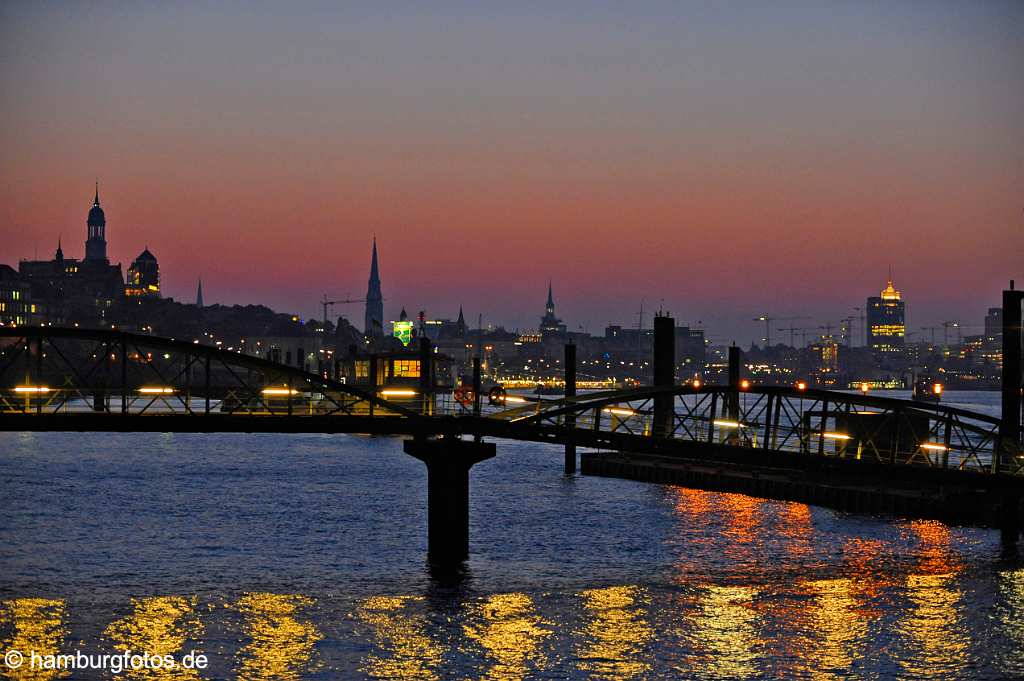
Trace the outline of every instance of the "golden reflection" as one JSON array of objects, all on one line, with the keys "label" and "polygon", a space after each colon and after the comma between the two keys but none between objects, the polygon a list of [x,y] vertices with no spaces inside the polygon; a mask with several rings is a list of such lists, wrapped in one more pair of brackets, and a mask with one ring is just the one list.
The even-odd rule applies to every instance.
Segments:
[{"label": "golden reflection", "polygon": [[312,622],[298,619],[299,609],[310,607],[315,603],[314,599],[299,595],[260,593],[248,593],[239,600],[237,608],[245,617],[245,632],[252,640],[239,653],[238,679],[247,680],[267,680],[272,679],[285,681],[298,680],[310,668],[314,653],[314,646],[323,637]]},{"label": "golden reflection", "polygon": [[950,549],[950,530],[945,524],[932,520],[918,520],[909,523],[911,531],[921,544],[920,559],[917,570],[925,574],[946,574],[959,571],[960,567]]},{"label": "golden reflection", "polygon": [[1024,569],[1010,571],[1003,571],[998,574],[998,587],[1002,602],[997,610],[998,614],[999,629],[1011,645],[1005,646],[1006,659],[1003,668],[1020,669],[1024,664],[1024,622],[1021,617],[1024,612]]},{"label": "golden reflection", "polygon": [[670,487],[676,496],[676,502],[675,507],[677,512],[683,515],[701,516],[711,511],[711,501],[713,493],[707,491],[682,487]]},{"label": "golden reflection", "polygon": [[[133,609],[131,614],[110,624],[105,631],[105,636],[113,641],[116,648],[121,651],[144,652],[152,656],[171,656],[179,663],[184,655],[196,648],[185,649],[188,641],[196,642],[201,639],[202,628],[195,610],[196,599],[179,596],[164,596],[132,599]],[[197,670],[184,668],[172,669],[133,669],[129,667],[123,671],[127,679],[196,679],[201,678]]]},{"label": "golden reflection", "polygon": [[852,587],[864,603],[878,599],[885,587],[896,585],[898,578],[892,569],[878,563],[881,558],[891,551],[882,540],[853,538],[845,541],[843,547],[843,556],[846,572],[855,578]]},{"label": "golden reflection", "polygon": [[721,506],[729,512],[729,522],[723,532],[724,536],[733,543],[750,543],[754,538],[761,514],[761,508],[765,501],[737,493],[721,493],[719,497]]},{"label": "golden reflection", "polygon": [[653,636],[653,631],[645,618],[643,609],[646,604],[646,592],[639,586],[618,586],[599,589],[588,590],[581,593],[590,620],[583,632],[580,655],[580,669],[591,673],[591,678],[622,679],[640,677],[650,670],[651,666],[643,660],[646,647]]},{"label": "golden reflection", "polygon": [[713,586],[708,586],[693,617],[693,643],[704,654],[694,660],[694,670],[699,677],[732,679],[756,675],[759,642],[758,631],[758,618],[753,601],[759,590],[755,587],[745,586]]},{"label": "golden reflection", "polygon": [[813,532],[810,507],[806,504],[795,502],[779,502],[774,505],[778,519],[776,532],[779,537],[785,539],[785,549],[788,555],[795,558],[803,558],[812,554],[811,540]]},{"label": "golden reflection", "polygon": [[868,639],[868,614],[861,608],[856,593],[857,589],[852,579],[842,578],[812,581],[805,584],[811,598],[807,620],[808,629],[811,634],[799,663],[801,675],[823,681],[848,677],[854,663]]},{"label": "golden reflection", "polygon": [[34,598],[23,598],[0,602],[0,621],[11,631],[11,635],[3,641],[3,652],[17,650],[25,656],[22,666],[17,669],[10,669],[4,664],[1,668],[7,677],[19,681],[39,681],[67,677],[70,672],[57,670],[30,669],[29,659],[32,651],[41,656],[58,655],[68,630],[63,624],[65,609],[65,601]]},{"label": "golden reflection", "polygon": [[468,637],[482,645],[494,663],[482,678],[498,680],[516,680],[526,678],[531,670],[542,669],[546,661],[545,656],[537,648],[550,633],[550,624],[545,622],[536,614],[531,599],[523,593],[493,595],[475,609],[474,618],[479,624],[467,624],[464,628]]},{"label": "golden reflection", "polygon": [[920,678],[936,677],[947,678],[956,677],[966,661],[970,639],[962,632],[959,607],[961,595],[953,574],[924,574],[908,576],[906,585],[909,604],[904,616],[897,623],[898,631],[905,642],[907,650],[900,658],[900,665],[911,677]]},{"label": "golden reflection", "polygon": [[371,653],[361,670],[372,678],[433,680],[439,678],[436,670],[442,662],[443,649],[430,638],[427,623],[422,615],[413,614],[408,611],[408,604],[423,601],[422,597],[398,597],[376,596],[365,600],[357,610],[356,615],[359,620],[373,628],[377,648],[386,654]]}]

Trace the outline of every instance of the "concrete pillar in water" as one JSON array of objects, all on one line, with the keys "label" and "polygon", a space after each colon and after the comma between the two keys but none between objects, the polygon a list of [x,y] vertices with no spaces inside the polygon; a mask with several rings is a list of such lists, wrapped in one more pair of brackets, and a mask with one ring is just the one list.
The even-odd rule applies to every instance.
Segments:
[{"label": "concrete pillar in water", "polygon": [[1003,329],[1002,352],[1001,421],[999,431],[1000,444],[997,457],[993,462],[994,471],[1009,462],[1013,462],[1020,450],[1022,366],[1022,302],[1024,302],[1024,291],[1014,290],[1014,282],[1011,280],[1009,290],[1004,290],[1002,299]]},{"label": "concrete pillar in water", "polygon": [[428,559],[431,565],[442,568],[456,568],[469,557],[469,470],[475,464],[494,457],[496,452],[495,444],[451,438],[441,438],[434,440],[412,440],[404,442],[404,452],[424,462],[427,468],[428,480]]},{"label": "concrete pillar in water", "polygon": [[[654,336],[653,371],[654,386],[668,388],[675,384],[675,335],[674,318],[667,316],[655,316],[654,321]],[[654,397],[652,433],[655,436],[666,437],[673,431],[674,395],[665,394]]]},{"label": "concrete pillar in water", "polygon": [[[576,345],[571,343],[565,345],[564,362],[565,398],[570,399],[576,397]],[[564,472],[568,477],[576,472],[576,447],[574,442],[565,444],[564,461]],[[571,431],[575,426],[575,414],[566,414],[565,419],[565,427]]]}]

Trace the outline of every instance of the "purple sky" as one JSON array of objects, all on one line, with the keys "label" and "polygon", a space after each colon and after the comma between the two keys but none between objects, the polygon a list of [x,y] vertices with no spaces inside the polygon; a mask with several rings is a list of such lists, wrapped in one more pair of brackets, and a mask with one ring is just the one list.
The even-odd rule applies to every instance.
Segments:
[{"label": "purple sky", "polygon": [[208,302],[265,302],[281,310],[314,316],[320,295],[361,297],[365,291],[371,235],[379,236],[387,318],[424,308],[433,316],[454,316],[462,302],[469,316],[525,329],[536,325],[551,277],[559,312],[571,328],[599,332],[607,322],[635,324],[642,299],[648,311],[662,304],[681,321],[703,322],[710,335],[747,342],[762,335],[757,314],[811,315],[815,324],[836,323],[884,286],[889,265],[907,301],[910,329],[954,319],[977,325],[1011,277],[1024,284],[1024,2],[908,2],[646,3],[511,3],[501,10],[474,3],[374,3],[339,8],[336,3],[5,3],[0,6],[0,86],[4,94],[4,124],[0,130],[0,263],[51,254],[60,235],[67,256],[81,256],[93,180],[99,176],[111,257],[126,264],[146,245],[159,257],[166,294],[191,300],[201,274]]}]

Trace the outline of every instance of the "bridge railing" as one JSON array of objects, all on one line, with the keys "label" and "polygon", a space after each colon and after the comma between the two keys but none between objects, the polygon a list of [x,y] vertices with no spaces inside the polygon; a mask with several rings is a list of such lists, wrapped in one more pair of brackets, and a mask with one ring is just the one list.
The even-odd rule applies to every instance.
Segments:
[{"label": "bridge railing", "polygon": [[[848,393],[780,387],[752,387],[744,391],[721,386],[678,386],[670,388],[649,388],[589,395],[508,409],[490,416],[521,428],[563,429],[570,423],[577,430],[619,436],[653,437],[764,450],[780,454],[832,457],[889,464],[934,467],[956,470],[1024,474],[1024,457],[1021,452],[1000,455],[999,418],[939,404],[916,402]],[[655,405],[659,400],[671,402],[670,419],[658,424]]]},{"label": "bridge railing", "polygon": [[0,414],[120,413],[126,415],[186,414],[238,416],[326,415],[417,416],[421,412],[418,403],[400,402],[311,372],[213,346],[115,331],[26,327],[0,329]]}]

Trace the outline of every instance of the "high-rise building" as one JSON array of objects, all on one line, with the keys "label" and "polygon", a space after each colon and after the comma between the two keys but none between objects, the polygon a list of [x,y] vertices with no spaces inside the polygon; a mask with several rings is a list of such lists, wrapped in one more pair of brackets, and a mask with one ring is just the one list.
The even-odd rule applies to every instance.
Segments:
[{"label": "high-rise building", "polygon": [[159,297],[160,293],[159,266],[156,258],[147,248],[132,262],[128,270],[125,291],[125,296],[154,296]]},{"label": "high-rise building", "polygon": [[901,300],[901,293],[894,288],[892,279],[890,278],[885,289],[881,291],[879,296],[869,297],[867,301],[866,317],[867,327],[867,339],[868,345],[873,351],[881,353],[894,353],[902,350],[905,343],[905,301]]},{"label": "high-rise building", "polygon": [[364,335],[370,339],[378,339],[384,336],[383,325],[383,299],[381,289],[376,242],[374,237],[372,249],[371,265],[365,304]]},{"label": "high-rise building", "polygon": [[982,339],[982,356],[1000,367],[1002,363],[1003,317],[1003,309],[999,307],[989,308],[984,321],[984,333]]}]

